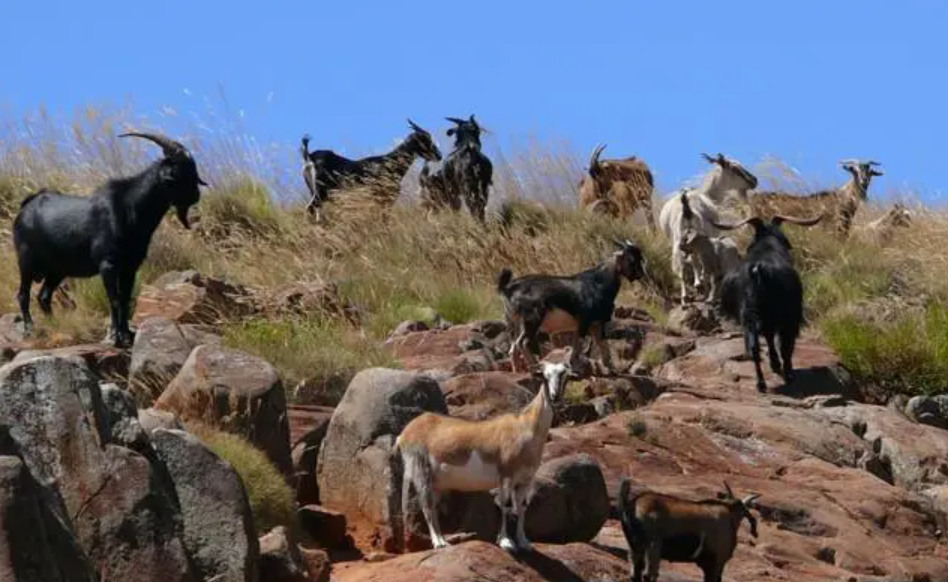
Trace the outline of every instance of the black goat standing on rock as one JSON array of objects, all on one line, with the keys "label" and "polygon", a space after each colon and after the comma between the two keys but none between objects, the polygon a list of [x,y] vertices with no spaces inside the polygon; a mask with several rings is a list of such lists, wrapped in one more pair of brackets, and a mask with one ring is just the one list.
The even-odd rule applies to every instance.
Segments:
[{"label": "black goat standing on rock", "polygon": [[[766,392],[767,388],[761,367],[760,348],[760,334],[764,335],[767,343],[771,369],[788,383],[792,382],[793,372],[792,358],[798,336],[804,321],[802,281],[793,264],[790,242],[780,228],[783,222],[811,227],[821,220],[822,215],[812,219],[800,219],[776,215],[769,224],[757,217],[748,218],[734,225],[713,224],[719,229],[730,230],[746,225],[754,227],[754,236],[741,267],[727,274],[722,284],[721,310],[725,315],[739,322],[744,330],[746,350],[753,360],[757,379],[757,387],[760,392]],[[775,346],[775,335],[780,339],[780,357]]]},{"label": "black goat standing on rock", "polygon": [[137,137],[150,140],[162,148],[164,157],[134,176],[111,180],[99,188],[90,196],[75,196],[44,189],[25,198],[14,221],[13,237],[18,259],[21,281],[18,296],[25,333],[32,332],[33,323],[29,308],[32,283],[42,281],[38,302],[43,312],[50,315],[52,294],[66,277],[86,278],[101,275],[110,302],[111,332],[118,347],[132,345],[133,336],[129,327],[131,297],[138,269],[146,256],[153,233],[172,205],[184,228],[190,228],[188,210],[201,199],[199,186],[208,185],[200,178],[194,158],[183,145],[164,136],[147,133],[126,133],[119,137]]},{"label": "black goat standing on rock", "polygon": [[470,213],[483,223],[492,179],[493,170],[491,161],[481,152],[480,127],[472,114],[468,120],[450,117],[446,118],[457,126],[447,130],[447,135],[455,138],[455,149],[449,154],[441,170],[447,199],[463,199]]},{"label": "black goat standing on rock", "polygon": [[403,179],[417,156],[428,161],[441,161],[441,154],[430,133],[409,119],[408,122],[412,132],[406,139],[393,150],[387,154],[352,160],[339,155],[330,150],[309,151],[309,135],[302,137],[301,153],[304,161],[303,172],[304,180],[312,197],[307,207],[308,211],[320,221],[322,205],[329,199],[330,192],[348,187],[364,185],[386,188],[394,188],[397,195],[398,183]]}]

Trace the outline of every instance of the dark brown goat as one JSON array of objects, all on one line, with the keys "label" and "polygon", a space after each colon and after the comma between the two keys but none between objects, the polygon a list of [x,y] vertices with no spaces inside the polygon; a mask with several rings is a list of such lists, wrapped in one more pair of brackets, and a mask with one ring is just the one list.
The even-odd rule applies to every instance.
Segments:
[{"label": "dark brown goat", "polygon": [[653,175],[645,162],[634,156],[623,159],[612,159],[600,160],[600,156],[606,145],[600,145],[592,153],[587,175],[580,184],[580,205],[591,210],[606,212],[617,217],[630,218],[639,208],[643,209],[650,229],[655,230],[655,225],[652,207],[652,195],[654,187]]}]

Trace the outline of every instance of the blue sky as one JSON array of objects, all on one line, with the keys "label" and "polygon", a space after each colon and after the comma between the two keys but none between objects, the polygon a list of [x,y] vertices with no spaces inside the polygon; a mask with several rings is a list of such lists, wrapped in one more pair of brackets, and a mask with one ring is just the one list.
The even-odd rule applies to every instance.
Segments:
[{"label": "blue sky", "polygon": [[460,2],[324,1],[220,2],[216,0],[112,1],[0,1],[0,51],[8,57],[0,71],[0,111],[15,115],[44,105],[55,114],[68,115],[82,105],[131,102],[145,113],[167,106],[183,111],[202,109],[201,96],[216,95],[222,86],[232,107],[245,109],[247,129],[262,139],[296,143],[303,131],[311,133],[316,147],[352,145],[371,151],[386,149],[404,132],[407,115],[444,138],[444,115],[465,116],[473,111],[501,142],[528,139],[567,141],[585,157],[598,141],[609,143],[608,155],[638,154],[651,165],[662,188],[671,189],[703,169],[699,151],[721,151],[751,164],[771,155],[787,161],[812,180],[829,184],[845,178],[834,163],[844,157],[872,157],[883,162],[887,175],[872,187],[879,194],[909,187],[934,200],[948,185],[942,169],[948,127],[948,50],[945,46],[948,3],[935,1],[658,2],[608,1],[570,2]]}]

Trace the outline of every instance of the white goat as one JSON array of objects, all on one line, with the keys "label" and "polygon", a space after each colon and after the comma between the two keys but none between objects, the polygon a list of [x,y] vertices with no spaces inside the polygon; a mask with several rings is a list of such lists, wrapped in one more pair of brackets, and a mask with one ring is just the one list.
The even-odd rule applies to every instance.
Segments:
[{"label": "white goat", "polygon": [[707,302],[715,302],[718,297],[719,285],[727,273],[740,267],[742,259],[736,243],[731,237],[710,237],[697,231],[693,228],[688,228],[685,232],[679,245],[682,252],[692,266],[695,274],[694,286],[697,291],[708,285]]},{"label": "white goat", "polygon": [[715,158],[703,153],[705,159],[716,166],[706,177],[699,188],[683,188],[663,205],[659,218],[661,229],[672,242],[672,268],[681,280],[681,301],[684,305],[688,298],[688,286],[694,280],[693,267],[686,261],[680,248],[681,239],[685,230],[690,227],[707,236],[716,236],[719,232],[713,223],[720,220],[720,206],[732,192],[746,204],[748,191],[756,188],[758,182],[756,177],[743,167],[737,160],[729,159],[719,153]]},{"label": "white goat", "polygon": [[[410,487],[414,486],[418,494],[422,511],[427,522],[432,543],[436,549],[449,545],[441,534],[437,510],[439,494],[444,491],[487,491],[498,488],[502,519],[497,545],[508,551],[531,551],[532,547],[524,532],[524,517],[533,493],[533,482],[553,418],[553,406],[564,390],[570,370],[568,364],[542,362],[540,370],[544,381],[533,401],[518,414],[504,414],[484,421],[472,421],[425,412],[411,421],[396,440],[395,449],[401,453],[403,464],[402,515],[404,520],[407,515]],[[509,504],[517,515],[516,543],[507,534],[507,513]]]},{"label": "white goat", "polygon": [[874,241],[880,244],[887,244],[894,234],[897,228],[907,228],[911,226],[912,222],[912,213],[903,204],[896,202],[889,211],[879,218],[868,223],[859,230],[859,235],[864,238]]}]

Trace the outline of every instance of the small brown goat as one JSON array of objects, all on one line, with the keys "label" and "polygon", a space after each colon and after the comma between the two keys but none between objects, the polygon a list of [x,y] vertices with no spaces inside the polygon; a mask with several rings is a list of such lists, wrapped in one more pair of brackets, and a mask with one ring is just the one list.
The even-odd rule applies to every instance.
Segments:
[{"label": "small brown goat", "polygon": [[590,210],[606,212],[617,217],[630,218],[639,208],[643,209],[650,229],[655,231],[655,225],[652,208],[652,196],[654,185],[653,175],[645,162],[633,156],[625,159],[614,159],[600,160],[599,158],[606,145],[600,145],[592,153],[588,173],[580,184],[579,197],[581,206]]},{"label": "small brown goat", "polygon": [[875,168],[880,163],[873,161],[843,160],[840,164],[841,168],[853,175],[848,182],[836,189],[819,191],[808,195],[795,195],[778,192],[757,192],[751,195],[752,216],[794,215],[798,216],[822,214],[832,219],[828,223],[834,226],[838,235],[844,239],[848,237],[852,226],[853,220],[859,208],[868,199],[868,190],[872,177],[885,175]]},{"label": "small brown goat", "polygon": [[726,492],[720,493],[716,500],[692,501],[649,491],[632,492],[630,481],[626,478],[621,485],[617,503],[623,530],[630,548],[629,556],[633,582],[642,582],[644,570],[646,582],[658,582],[660,560],[695,563],[703,570],[705,582],[721,582],[724,568],[737,546],[737,532],[743,520],[748,519],[752,536],[757,537],[757,520],[749,511],[758,495],[752,495],[742,500],[737,499],[725,481]]},{"label": "small brown goat", "polygon": [[889,243],[897,228],[909,228],[912,224],[912,213],[903,204],[896,202],[889,211],[879,218],[868,223],[859,230],[860,235],[881,244]]}]

